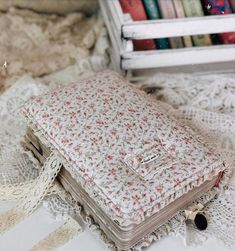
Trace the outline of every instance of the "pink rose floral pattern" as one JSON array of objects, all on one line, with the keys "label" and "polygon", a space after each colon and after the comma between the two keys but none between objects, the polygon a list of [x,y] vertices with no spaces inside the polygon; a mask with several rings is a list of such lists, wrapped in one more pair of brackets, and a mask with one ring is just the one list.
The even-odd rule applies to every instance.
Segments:
[{"label": "pink rose floral pattern", "polygon": [[[138,223],[182,195],[192,188],[201,184],[206,180],[211,179],[224,168],[220,159],[191,129],[165,114],[159,105],[150,97],[136,88],[116,73],[107,70],[77,84],[72,84],[66,87],[57,89],[45,95],[32,98],[23,108],[23,112],[33,125],[43,132],[47,139],[66,159],[70,163],[69,169],[78,182],[82,181],[84,189],[88,192],[101,207],[109,208],[112,213],[112,218],[116,219],[120,225],[125,226],[134,222]],[[150,157],[154,161],[149,161]]]}]

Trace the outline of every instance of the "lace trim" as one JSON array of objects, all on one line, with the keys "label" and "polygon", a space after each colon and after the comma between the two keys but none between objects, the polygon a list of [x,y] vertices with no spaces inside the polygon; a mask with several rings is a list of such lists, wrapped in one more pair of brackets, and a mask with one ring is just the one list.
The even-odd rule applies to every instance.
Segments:
[{"label": "lace trim", "polygon": [[43,166],[42,170],[39,175],[32,183],[28,188],[28,189],[24,191],[24,197],[17,203],[16,207],[0,215],[0,233],[3,233],[11,228],[16,225],[19,221],[23,220],[26,216],[30,215],[37,207],[43,199],[52,185],[55,178],[60,170],[62,166],[61,162],[57,155],[51,154],[49,158],[48,158]]},{"label": "lace trim", "polygon": [[0,200],[3,201],[9,201],[14,200],[12,201],[18,200],[24,197],[33,185],[33,181],[29,181],[22,183],[18,184],[6,185],[1,185],[0,188]]},{"label": "lace trim", "polygon": [[[19,148],[19,154],[17,151],[17,155],[13,153],[9,154],[5,154],[4,158],[1,159],[0,164],[3,168],[4,167],[4,165],[6,170],[12,166],[17,164],[19,165],[23,165],[27,166],[28,163],[32,164],[33,168],[29,171],[29,165],[26,171],[27,172],[31,171],[29,172],[35,173],[28,179],[27,180],[24,176],[24,179],[19,181],[19,183],[17,179],[16,182],[13,177],[11,178],[15,181],[13,182],[9,182],[11,181],[7,179],[5,183],[0,183],[0,200],[3,201],[14,201],[19,200],[25,197],[32,186],[34,185],[35,179],[38,175],[38,170],[37,168],[39,163],[36,158],[33,157],[32,153],[28,151],[24,151],[23,149]],[[23,157],[27,156],[28,158],[26,159]],[[16,164],[16,160],[17,158],[18,162]],[[3,172],[1,175],[3,176]]]},{"label": "lace trim", "polygon": [[77,221],[70,217],[69,217],[65,223],[60,227],[58,228],[43,239],[29,250],[30,251],[44,251],[53,250],[63,245],[73,238],[75,236],[81,232],[82,232],[82,228],[78,223]]}]

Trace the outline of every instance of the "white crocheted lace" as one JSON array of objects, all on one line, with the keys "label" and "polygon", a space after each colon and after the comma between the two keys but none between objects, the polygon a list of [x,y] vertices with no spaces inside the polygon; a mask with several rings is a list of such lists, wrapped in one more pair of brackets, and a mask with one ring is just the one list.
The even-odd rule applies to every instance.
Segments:
[{"label": "white crocheted lace", "polygon": [[78,223],[77,222],[77,221],[70,217],[67,220],[64,224],[53,232],[49,234],[49,235],[34,246],[28,251],[35,251],[50,250],[54,250],[60,246],[64,244],[74,237],[76,235],[82,231],[82,229]]}]

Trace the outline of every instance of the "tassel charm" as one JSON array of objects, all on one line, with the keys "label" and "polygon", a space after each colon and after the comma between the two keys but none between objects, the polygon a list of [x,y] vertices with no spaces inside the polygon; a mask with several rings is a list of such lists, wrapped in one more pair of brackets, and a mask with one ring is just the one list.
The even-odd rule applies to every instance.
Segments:
[{"label": "tassel charm", "polygon": [[208,222],[206,217],[202,210],[205,207],[202,204],[198,203],[198,204],[189,210],[185,210],[186,220],[189,220],[193,222],[197,229],[201,231],[206,230],[207,226],[208,226]]}]

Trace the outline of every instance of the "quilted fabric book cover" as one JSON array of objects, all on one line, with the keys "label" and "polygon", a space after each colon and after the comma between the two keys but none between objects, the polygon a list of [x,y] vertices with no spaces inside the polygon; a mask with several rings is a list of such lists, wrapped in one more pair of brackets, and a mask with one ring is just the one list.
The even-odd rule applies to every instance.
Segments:
[{"label": "quilted fabric book cover", "polygon": [[221,171],[225,169],[223,162],[217,154],[191,129],[166,114],[162,108],[154,99],[132,85],[116,73],[107,70],[77,84],[72,84],[64,88],[60,88],[41,96],[32,98],[23,108],[23,112],[27,119],[31,128],[35,131],[50,149],[57,152],[65,160],[64,167],[87,194],[119,228],[127,230],[134,225],[140,224],[192,190],[198,188],[206,182],[215,179]]}]

